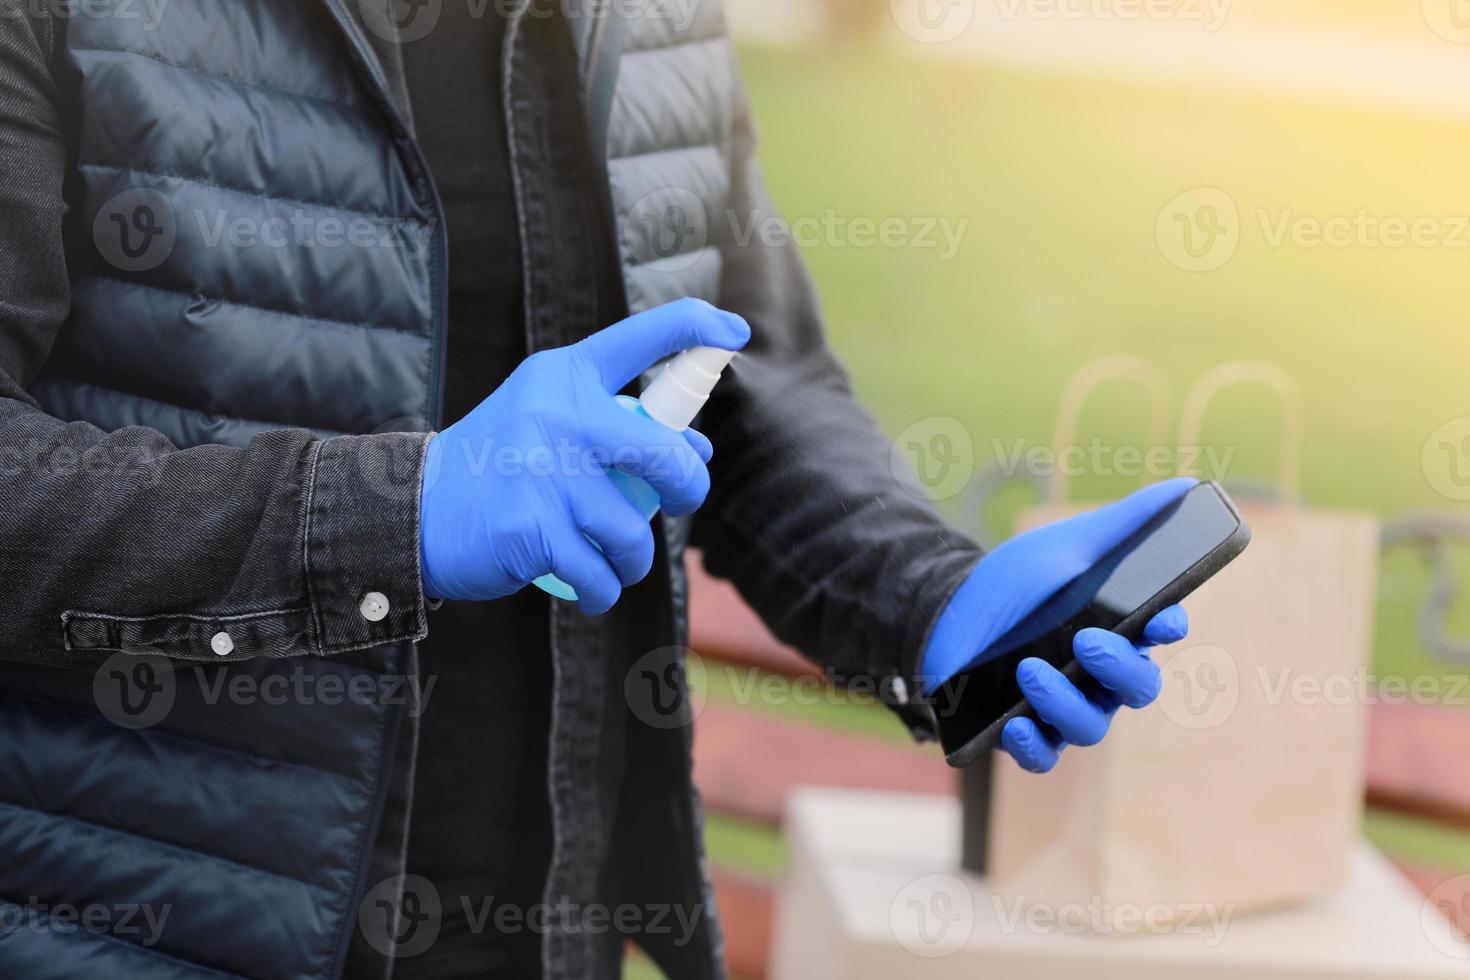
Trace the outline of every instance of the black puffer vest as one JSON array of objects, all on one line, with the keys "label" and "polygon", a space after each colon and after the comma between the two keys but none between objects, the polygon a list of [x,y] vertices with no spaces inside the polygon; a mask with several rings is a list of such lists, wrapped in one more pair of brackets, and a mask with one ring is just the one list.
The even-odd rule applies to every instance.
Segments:
[{"label": "black puffer vest", "polygon": [[[182,447],[214,442],[241,445],[264,429],[302,425],[325,435],[435,426],[442,378],[446,247],[436,192],[408,126],[376,0],[170,0],[155,24],[136,0],[96,0],[67,26],[66,65],[75,73],[80,114],[69,239],[76,316],[32,392],[51,415],[101,426],[151,425]],[[344,656],[138,673],[142,659],[88,676],[25,668],[6,671],[0,699],[0,909],[54,921],[58,908],[96,906],[135,916],[140,929],[0,930],[0,977],[319,978],[387,972],[371,955],[375,895],[401,852],[401,809],[413,752],[412,714],[399,696],[306,705],[220,698],[217,684],[242,675],[261,692],[301,681],[389,686],[415,669],[410,645]],[[694,194],[697,214],[720,214],[727,194],[733,60],[718,3],[648,2],[644,15],[606,14],[591,0],[568,9],[595,156],[607,172],[609,216],[653,213]],[[616,834],[598,826],[597,723],[610,694],[578,669],[577,656],[607,657],[586,626],[553,622],[556,670],[549,781],[558,842],[547,893],[592,901]],[[634,311],[686,294],[716,299],[721,257],[704,233],[666,248],[656,221],[614,220],[607,251]],[[688,787],[686,731],[660,740],[658,764],[683,768],[655,832],[689,839],[667,855],[705,912],[695,941],[668,958],[691,977],[719,974],[720,943],[697,846],[697,806]],[[598,974],[616,943],[553,932],[546,939],[548,977]],[[682,623],[682,527],[668,525],[672,623]],[[168,703],[166,723],[129,725],[156,709],[126,691],[147,690]],[[527,311],[533,347],[567,340],[538,327],[535,309]],[[522,238],[534,233],[535,211],[521,198]],[[527,4],[511,16],[509,51]]]}]

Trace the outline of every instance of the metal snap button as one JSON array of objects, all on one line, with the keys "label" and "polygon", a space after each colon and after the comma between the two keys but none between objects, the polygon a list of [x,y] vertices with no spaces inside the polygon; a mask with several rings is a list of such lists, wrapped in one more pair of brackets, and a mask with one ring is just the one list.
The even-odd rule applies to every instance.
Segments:
[{"label": "metal snap button", "polygon": [[232,639],[227,632],[220,631],[211,638],[210,645],[214,653],[219,656],[227,656],[234,650],[234,644]]}]

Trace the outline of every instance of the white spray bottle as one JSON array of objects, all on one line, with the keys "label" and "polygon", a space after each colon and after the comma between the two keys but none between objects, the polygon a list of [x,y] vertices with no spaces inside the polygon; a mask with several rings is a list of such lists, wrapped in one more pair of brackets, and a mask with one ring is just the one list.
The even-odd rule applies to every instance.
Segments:
[{"label": "white spray bottle", "polygon": [[[644,391],[640,399],[620,394],[618,401],[627,409],[638,412],[677,432],[687,429],[707,400],[710,393],[734,355],[733,351],[710,347],[693,347],[673,357]],[[641,478],[608,468],[607,475],[621,493],[650,521],[659,510],[660,498],[654,488]],[[534,584],[551,595],[574,602],[577,596],[573,588],[554,575],[548,574],[534,580]]]}]

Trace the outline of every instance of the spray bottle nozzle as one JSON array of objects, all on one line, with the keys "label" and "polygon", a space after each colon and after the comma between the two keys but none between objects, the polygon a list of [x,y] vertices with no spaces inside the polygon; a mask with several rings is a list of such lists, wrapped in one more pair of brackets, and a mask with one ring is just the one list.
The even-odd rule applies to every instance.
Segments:
[{"label": "spray bottle nozzle", "polygon": [[691,348],[675,356],[646,388],[639,400],[643,410],[649,417],[676,431],[687,429],[707,400],[711,391],[734,356],[735,352],[713,347],[702,346]]}]

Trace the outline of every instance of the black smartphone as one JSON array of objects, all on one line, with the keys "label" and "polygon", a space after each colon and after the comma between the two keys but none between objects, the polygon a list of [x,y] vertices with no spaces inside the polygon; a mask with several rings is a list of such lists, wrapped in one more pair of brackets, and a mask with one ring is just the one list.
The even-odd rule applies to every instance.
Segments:
[{"label": "black smartphone", "polygon": [[950,766],[966,767],[999,745],[1002,728],[1012,717],[1033,716],[1016,680],[1016,666],[1027,657],[1038,657],[1054,665],[1079,686],[1093,683],[1073,657],[1073,636],[1083,628],[1100,627],[1138,641],[1147,623],[1161,610],[1183,599],[1246,549],[1251,533],[1230,498],[1217,483],[1207,482],[1197,485],[1134,532],[1102,560],[1054,594],[1031,615],[990,646],[972,667],[952,678],[931,696],[942,746]]}]

